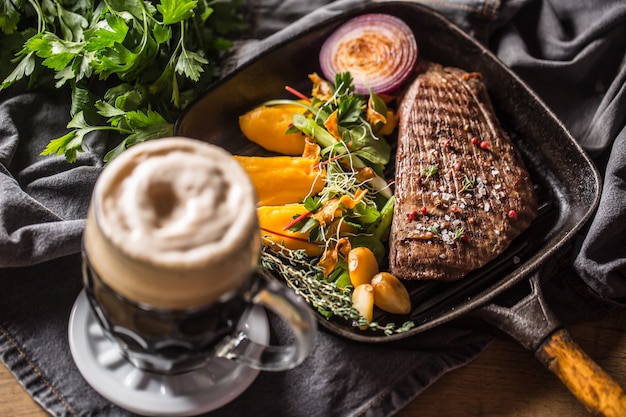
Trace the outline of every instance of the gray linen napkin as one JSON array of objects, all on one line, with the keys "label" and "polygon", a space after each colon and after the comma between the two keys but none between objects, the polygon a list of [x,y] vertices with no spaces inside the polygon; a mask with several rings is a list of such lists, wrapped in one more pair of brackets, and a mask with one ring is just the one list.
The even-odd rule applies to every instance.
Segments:
[{"label": "gray linen napkin", "polygon": [[[68,165],[63,159],[37,156],[50,139],[64,133],[69,102],[65,94],[12,90],[0,94],[0,357],[29,392],[52,415],[126,416],[131,415],[102,398],[84,382],[69,353],[67,334],[68,315],[81,286],[79,248],[89,196],[107,148],[105,136],[90,137],[89,151],[81,154],[76,164]],[[516,1],[426,1],[490,46],[500,57],[531,84],[565,122],[606,173],[602,203],[578,254],[575,268],[590,288],[604,298],[619,302],[624,296],[624,200],[626,95],[625,76],[625,15],[623,1],[606,1],[599,8],[582,1],[520,0]],[[356,415],[375,416],[392,415],[444,373],[466,363],[480,353],[492,337],[452,327],[441,327],[400,348],[357,344],[320,331],[313,354],[297,369],[280,373],[262,373],[241,397],[209,415],[340,416]],[[301,16],[332,1],[265,0],[249,2],[256,23],[251,38],[240,43],[238,59],[245,60],[245,49]],[[592,304],[559,305],[561,316],[582,319],[593,314],[579,311]],[[280,341],[288,335],[278,322],[273,322],[273,338]],[[356,1],[336,1],[331,7],[339,7]]]},{"label": "gray linen napkin", "polygon": [[504,2],[499,18],[494,24],[489,42],[494,52],[532,87],[565,124],[584,149],[593,157],[604,178],[604,184],[599,208],[585,236],[574,263],[575,270],[600,297],[617,302],[626,302],[626,65],[626,3],[618,0],[600,2],[545,0],[541,1],[524,0]]}]

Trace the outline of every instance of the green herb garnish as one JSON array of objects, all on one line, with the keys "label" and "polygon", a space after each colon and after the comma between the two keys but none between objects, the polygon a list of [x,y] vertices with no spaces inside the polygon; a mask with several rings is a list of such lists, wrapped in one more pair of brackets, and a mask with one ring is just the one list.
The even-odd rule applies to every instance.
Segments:
[{"label": "green herb garnish", "polygon": [[462,182],[462,187],[460,191],[461,192],[465,192],[463,191],[471,192],[474,190],[475,182],[476,184],[476,179],[475,175],[470,176],[469,178],[466,174]]},{"label": "green herb garnish", "polygon": [[429,181],[428,180],[439,172],[439,169],[437,165],[429,165],[427,166],[421,170],[420,175],[425,181]]},{"label": "green herb garnish", "polygon": [[3,49],[0,53],[0,91],[21,80],[28,80],[29,87],[69,88],[72,101],[67,134],[51,141],[42,155],[63,154],[69,162],[75,161],[78,153],[84,151],[84,139],[89,133],[100,130],[114,131],[123,141],[104,158],[110,160],[130,146],[147,140],[171,135],[176,116],[207,86],[218,77],[222,56],[233,44],[227,37],[242,32],[248,26],[240,10],[240,1],[182,0],[143,1],[139,0],[69,1],[53,0],[0,0],[0,26]]},{"label": "green herb garnish", "polygon": [[[385,102],[374,94],[368,102],[363,95],[354,93],[352,78],[348,72],[337,75],[334,83],[328,83],[331,98],[308,97],[292,88],[285,88],[300,100],[272,100],[262,104],[269,106],[279,104],[296,104],[308,110],[303,114],[294,114],[289,132],[300,132],[316,141],[322,149],[320,166],[325,168],[325,187],[315,196],[305,198],[303,202],[306,212],[294,218],[286,227],[293,232],[308,233],[309,241],[325,244],[327,248],[334,248],[347,237],[351,247],[366,247],[370,249],[380,264],[385,257],[387,249],[384,244],[387,240],[391,226],[395,201],[389,185],[383,177],[384,166],[390,161],[390,146],[383,137],[378,137],[375,132],[381,119],[368,120],[367,113],[369,109],[378,114],[386,114],[387,110]],[[411,320],[402,324],[369,322],[353,307],[351,295],[354,289],[350,280],[347,260],[342,253],[338,252],[332,271],[324,271],[318,264],[320,258],[307,257],[304,250],[296,251],[282,247],[276,252],[276,246],[265,247],[261,259],[264,268],[277,274],[323,316],[327,318],[336,317],[346,320],[358,327],[366,326],[373,331],[381,331],[387,334],[405,332],[415,326]],[[322,220],[328,212],[322,212],[327,203],[333,213],[342,212],[338,221],[327,222]],[[349,206],[342,206],[341,197],[348,197]],[[340,226],[347,226],[348,232],[340,232]],[[321,209],[322,216],[316,217]],[[362,193],[369,188],[370,192]]]}]

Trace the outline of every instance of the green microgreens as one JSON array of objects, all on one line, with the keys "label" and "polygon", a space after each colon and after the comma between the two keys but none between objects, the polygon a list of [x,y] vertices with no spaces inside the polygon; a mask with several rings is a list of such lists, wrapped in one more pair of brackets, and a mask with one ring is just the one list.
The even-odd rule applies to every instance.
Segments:
[{"label": "green microgreens", "polygon": [[333,95],[330,100],[321,103],[321,108],[326,114],[330,114],[337,110],[338,112],[338,123],[345,126],[357,122],[361,119],[361,113],[366,104],[364,96],[359,94],[354,94],[354,89],[352,76],[347,73],[337,73],[334,84],[330,84],[331,91],[333,91]]},{"label": "green microgreens", "polygon": [[[337,74],[334,83],[328,82],[330,89],[333,93],[331,97],[323,101],[315,97],[309,102],[289,100],[274,100],[268,101],[263,105],[272,105],[289,103],[304,107],[308,111],[307,115],[295,114],[289,132],[301,132],[317,141],[325,154],[341,155],[346,154],[350,157],[341,160],[345,165],[349,164],[351,169],[358,169],[370,166],[378,176],[370,181],[370,186],[381,193],[386,199],[392,196],[388,185],[382,178],[385,165],[391,160],[391,147],[384,138],[378,137],[370,123],[366,119],[367,101],[363,95],[354,93],[352,77],[348,72]],[[339,140],[323,127],[329,117],[336,111],[337,113],[338,132],[340,136]],[[385,102],[373,93],[372,100],[378,113],[385,114],[387,110]],[[290,87],[286,89],[301,99],[303,94]]]}]

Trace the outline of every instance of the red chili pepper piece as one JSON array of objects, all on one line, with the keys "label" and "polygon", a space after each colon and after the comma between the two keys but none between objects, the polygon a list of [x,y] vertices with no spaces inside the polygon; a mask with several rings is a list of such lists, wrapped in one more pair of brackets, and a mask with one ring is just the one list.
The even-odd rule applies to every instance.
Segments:
[{"label": "red chili pepper piece", "polygon": [[290,222],[285,226],[283,228],[284,231],[288,230],[295,225],[306,218],[310,217],[313,213],[310,211],[308,211],[300,215]]},{"label": "red chili pepper piece", "polygon": [[289,92],[299,98],[308,102],[311,102],[311,99],[305,95],[294,88],[289,86],[285,86],[285,90]]},{"label": "red chili pepper piece", "polygon": [[422,206],[420,210],[421,214],[423,215],[427,214],[428,210],[429,209],[425,206]]},{"label": "red chili pepper piece", "polygon": [[418,213],[416,210],[412,210],[407,216],[407,222],[411,222],[417,219],[418,215]]}]

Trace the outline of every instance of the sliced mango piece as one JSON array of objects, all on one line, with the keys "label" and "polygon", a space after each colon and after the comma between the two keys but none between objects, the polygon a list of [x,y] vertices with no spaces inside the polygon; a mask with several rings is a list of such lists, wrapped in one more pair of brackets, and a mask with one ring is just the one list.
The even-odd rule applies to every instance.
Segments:
[{"label": "sliced mango piece", "polygon": [[286,133],[292,122],[292,114],[297,113],[303,114],[306,110],[302,107],[297,105],[285,104],[272,106],[259,106],[239,117],[239,122],[240,128],[246,138],[267,150],[279,153],[285,155],[301,155],[304,149],[305,143],[305,139],[303,135],[299,133]]},{"label": "sliced mango piece", "polygon": [[272,157],[239,156],[234,157],[242,165],[250,177],[257,193],[259,206],[274,206],[301,202],[305,197],[317,194],[324,188],[325,180],[325,171],[317,167],[318,163],[317,159],[305,157],[278,156]]},{"label": "sliced mango piece", "polygon": [[284,230],[293,220],[296,216],[306,215],[307,211],[303,204],[288,204],[280,206],[262,206],[257,208],[257,212],[260,226],[263,244],[278,249],[280,245],[292,250],[304,249],[308,256],[320,256],[323,252],[324,246],[309,242],[309,237],[308,233],[293,232],[289,230]]}]

